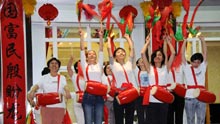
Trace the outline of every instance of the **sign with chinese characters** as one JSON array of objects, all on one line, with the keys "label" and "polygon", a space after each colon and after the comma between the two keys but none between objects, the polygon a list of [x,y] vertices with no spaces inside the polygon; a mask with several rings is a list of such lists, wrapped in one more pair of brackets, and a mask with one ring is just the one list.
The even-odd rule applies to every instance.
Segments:
[{"label": "sign with chinese characters", "polygon": [[26,90],[25,73],[24,42],[23,19],[23,14],[22,1],[20,0],[4,0],[3,5],[1,11],[1,18],[2,52],[3,78],[2,76],[3,99],[3,103],[4,121],[3,119],[4,124],[25,124],[26,114]]}]

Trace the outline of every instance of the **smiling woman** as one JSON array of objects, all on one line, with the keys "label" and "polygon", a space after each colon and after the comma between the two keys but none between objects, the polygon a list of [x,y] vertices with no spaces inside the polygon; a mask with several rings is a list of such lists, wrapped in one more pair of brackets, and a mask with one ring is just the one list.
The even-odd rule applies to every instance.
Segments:
[{"label": "smiling woman", "polygon": [[[50,123],[57,124],[61,124],[63,120],[64,115],[66,106],[64,98],[69,99],[70,97],[70,93],[66,86],[66,81],[65,77],[57,73],[61,65],[61,63],[58,59],[54,58],[52,58],[47,62],[47,66],[50,70],[50,73],[43,76],[42,76],[40,82],[33,86],[32,87],[27,96],[27,98],[31,106],[36,106],[40,107],[42,123],[47,124],[52,124]],[[42,90],[44,92],[38,94],[36,93],[38,90]],[[38,97],[37,98],[36,104],[34,100],[33,102],[34,97]],[[53,101],[59,97],[59,101]],[[51,94],[50,97],[43,97],[48,95]]]}]

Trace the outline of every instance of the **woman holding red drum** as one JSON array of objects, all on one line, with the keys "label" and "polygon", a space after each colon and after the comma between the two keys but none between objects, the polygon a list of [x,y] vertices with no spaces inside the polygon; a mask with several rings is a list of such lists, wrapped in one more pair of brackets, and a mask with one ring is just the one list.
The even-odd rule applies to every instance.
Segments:
[{"label": "woman holding red drum", "polygon": [[[145,54],[148,49],[150,42],[150,38],[148,35],[146,38],[146,42],[141,52],[141,56],[148,73],[149,79],[149,84],[151,88],[151,95],[148,90],[144,95],[144,99],[143,104],[148,105],[147,114],[147,123],[152,124],[165,124],[167,123],[168,103],[172,102],[173,98],[172,94],[167,91],[166,89],[168,72],[171,66],[174,59],[175,53],[175,51],[171,43],[171,37],[167,35],[168,36],[164,36],[164,45],[168,44],[169,48],[170,48],[171,54],[168,62],[165,56],[163,49],[159,49],[155,51],[151,54],[151,60],[150,64]],[[159,94],[164,94],[168,95],[169,99],[166,99],[167,96],[160,98],[156,96],[162,96]],[[161,91],[163,93],[158,93]],[[167,103],[164,102],[166,101]]]},{"label": "woman holding red drum", "polygon": [[127,41],[129,45],[129,49],[130,51],[128,61],[125,61],[126,57],[126,51],[122,48],[118,48],[114,50],[114,53],[112,53],[111,48],[112,47],[110,42],[111,38],[108,38],[108,50],[109,56],[110,66],[115,77],[116,83],[115,85],[117,90],[116,89],[116,94],[113,102],[115,117],[115,123],[118,124],[133,124],[134,119],[135,101],[139,94],[137,90],[137,85],[135,77],[133,70],[134,54],[134,45],[132,40],[128,34],[125,34],[124,37]]},{"label": "woman holding red drum", "polygon": [[[33,105],[35,105],[34,101],[33,103],[33,99],[35,96],[35,92],[36,94],[37,90],[42,90],[43,92],[42,94],[38,94],[42,96],[48,96],[45,94],[51,94],[55,93],[59,94],[60,97],[58,103],[57,102],[57,97],[52,98],[54,97],[51,96],[50,98],[43,99],[44,97],[38,99],[37,102],[38,105],[41,105],[41,114],[42,124],[60,124],[62,123],[66,108],[64,97],[61,96],[65,96],[67,98],[71,98],[70,93],[67,87],[66,86],[66,81],[65,77],[57,73],[61,65],[61,63],[58,59],[54,58],[51,58],[47,63],[48,68],[50,69],[50,73],[43,76],[37,84],[33,86],[28,94],[28,101]],[[55,99],[56,100],[54,104],[52,103]],[[40,104],[41,102],[42,104],[42,105]]]},{"label": "woman holding red drum", "polygon": [[108,88],[107,84],[103,84],[102,82],[103,66],[103,32],[101,29],[99,32],[99,36],[100,40],[99,43],[98,62],[97,59],[97,55],[95,51],[93,50],[88,50],[87,53],[85,52],[84,41],[84,33],[80,28],[80,47],[81,51],[80,55],[81,61],[80,61],[83,72],[84,78],[86,82],[85,90],[82,103],[84,114],[85,120],[85,124],[95,124],[102,124],[103,110],[104,104],[104,100],[103,96],[107,95]]}]

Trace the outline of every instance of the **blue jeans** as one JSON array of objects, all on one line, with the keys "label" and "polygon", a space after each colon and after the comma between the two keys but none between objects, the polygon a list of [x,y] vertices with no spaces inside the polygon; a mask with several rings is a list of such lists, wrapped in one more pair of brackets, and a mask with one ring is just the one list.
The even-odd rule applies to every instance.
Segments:
[{"label": "blue jeans", "polygon": [[199,101],[195,98],[185,98],[185,108],[187,119],[187,124],[195,124],[195,113],[197,117],[197,124],[204,124],[205,122],[206,107],[206,103],[204,103]]},{"label": "blue jeans", "polygon": [[85,120],[85,124],[93,124],[94,121],[94,124],[102,124],[103,114],[104,100],[102,96],[98,96],[86,93],[84,93],[83,100],[82,104],[84,113]]}]

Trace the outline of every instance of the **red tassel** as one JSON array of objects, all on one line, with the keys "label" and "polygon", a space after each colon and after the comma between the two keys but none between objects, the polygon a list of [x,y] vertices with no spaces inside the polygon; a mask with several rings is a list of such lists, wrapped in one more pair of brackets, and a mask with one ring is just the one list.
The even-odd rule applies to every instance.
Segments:
[{"label": "red tassel", "polygon": [[114,15],[111,14],[112,19],[115,21],[119,28],[122,34],[123,37],[125,33],[126,23],[122,24],[118,22]]},{"label": "red tassel", "polygon": [[99,13],[97,13],[92,9],[95,8],[91,5],[87,4],[83,4],[83,9],[84,9],[86,14],[87,14],[88,17],[86,18],[91,18],[88,16],[91,16],[97,18],[99,21],[100,17],[98,14]]},{"label": "red tassel", "polygon": [[171,6],[167,7],[165,7],[163,11],[161,13],[161,21],[162,25],[164,25],[168,19],[171,11],[172,11]]},{"label": "red tassel", "polygon": [[181,65],[182,61],[182,56],[181,49],[183,42],[184,41],[179,41],[181,42],[177,42],[179,43],[178,48],[178,52],[175,58],[175,59],[172,64],[172,68],[177,68]]},{"label": "red tassel", "polygon": [[152,28],[152,24],[154,17],[154,9],[151,5],[149,8],[150,18],[151,19],[147,22],[146,26],[150,29]]},{"label": "red tassel", "polygon": [[35,124],[34,115],[33,117],[33,112],[32,109],[30,114],[31,120],[30,124]]},{"label": "red tassel", "polygon": [[111,12],[113,5],[112,1],[108,0],[104,0],[98,4],[98,8],[101,15],[101,19],[102,21],[107,17],[112,14],[111,13]]},{"label": "red tassel", "polygon": [[77,14],[78,18],[78,22],[82,21],[81,20],[81,14],[83,6],[83,4],[84,3],[80,2],[77,4],[78,8],[78,13]]},{"label": "red tassel", "polygon": [[66,112],[63,119],[63,124],[72,124],[72,121],[69,114],[67,110],[66,111]]},{"label": "red tassel", "polygon": [[185,11],[186,11],[186,15],[185,13],[183,22],[182,26],[182,29],[183,37],[186,38],[188,37],[187,28],[187,23],[189,11],[190,4],[190,0],[182,0],[182,4]]},{"label": "red tassel", "polygon": [[200,0],[194,10],[190,23],[190,27],[192,27],[195,15],[199,7],[204,0]]},{"label": "red tassel", "polygon": [[143,101],[142,105],[149,105],[149,103],[150,91],[151,87],[147,87],[147,91],[146,89],[143,99]]},{"label": "red tassel", "polygon": [[190,0],[182,0],[182,4],[185,11],[189,11],[190,5]]},{"label": "red tassel", "polygon": [[128,27],[129,31],[131,32],[133,28],[133,17],[131,16],[133,16],[131,12],[130,12],[127,17],[126,20]]}]

